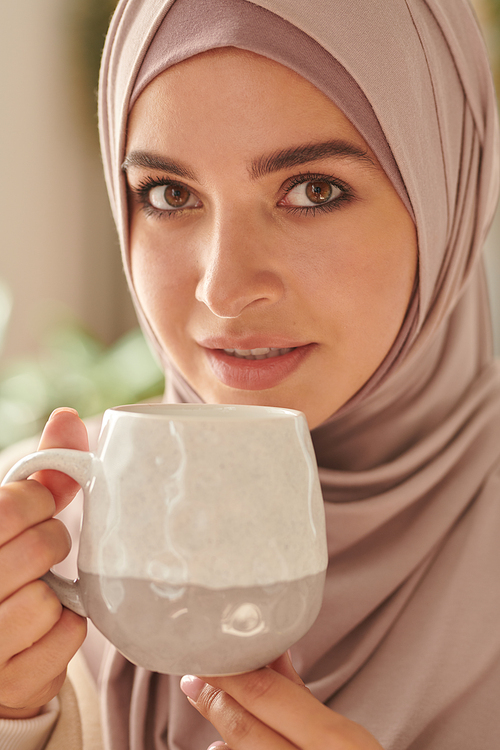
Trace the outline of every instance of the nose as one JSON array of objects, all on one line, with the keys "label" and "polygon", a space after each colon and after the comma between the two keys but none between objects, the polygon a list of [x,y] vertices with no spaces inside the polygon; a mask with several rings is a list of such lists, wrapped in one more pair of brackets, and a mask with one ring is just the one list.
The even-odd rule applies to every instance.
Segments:
[{"label": "nose", "polygon": [[210,232],[202,241],[199,254],[199,277],[196,290],[196,299],[206,305],[214,315],[220,318],[235,318],[250,307],[259,307],[276,304],[284,293],[282,276],[277,267],[276,259],[269,246],[270,241],[263,227],[259,232],[255,224],[249,227],[250,221],[242,221],[241,216],[234,215],[215,222]]}]

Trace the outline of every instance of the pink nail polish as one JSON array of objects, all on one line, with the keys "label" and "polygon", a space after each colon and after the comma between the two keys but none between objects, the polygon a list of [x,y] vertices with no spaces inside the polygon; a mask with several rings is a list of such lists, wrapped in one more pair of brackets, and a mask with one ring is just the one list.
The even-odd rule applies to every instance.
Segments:
[{"label": "pink nail polish", "polygon": [[215,749],[225,745],[226,743],[222,741],[215,741],[206,749],[209,750],[217,750]]},{"label": "pink nail polish", "polygon": [[183,693],[189,698],[195,702],[197,701],[202,690],[206,683],[205,683],[199,678],[195,676],[191,675],[183,676],[180,682],[180,686]]}]

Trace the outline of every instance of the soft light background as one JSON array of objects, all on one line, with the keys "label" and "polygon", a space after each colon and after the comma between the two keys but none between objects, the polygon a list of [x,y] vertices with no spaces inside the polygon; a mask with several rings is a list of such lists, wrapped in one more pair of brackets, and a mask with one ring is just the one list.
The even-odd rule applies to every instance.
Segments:
[{"label": "soft light background", "polygon": [[[134,324],[123,279],[103,183],[95,129],[95,111],[87,69],[88,62],[80,41],[89,28],[84,6],[96,5],[92,0],[14,0],[0,3],[0,61],[2,98],[0,119],[1,207],[1,247],[0,276],[9,286],[14,296],[14,307],[4,350],[5,356],[32,352],[49,317],[61,314],[64,307],[70,310],[108,343]],[[113,4],[100,0],[102,7]]]},{"label": "soft light background", "polygon": [[[0,68],[1,72],[0,157],[2,176],[0,183],[0,334],[5,333],[0,356],[0,447],[39,429],[49,410],[58,405],[75,405],[85,416],[111,405],[160,392],[162,380],[139,336],[134,332],[124,339],[123,335],[137,326],[128,297],[103,182],[97,142],[93,81],[104,26],[115,0],[5,0],[0,3]],[[499,249],[500,219],[489,239],[487,252],[497,349],[500,353],[500,257]],[[500,0],[475,0],[494,58],[497,32],[495,22],[500,22]],[[124,381],[124,370],[130,370],[132,381]]]}]

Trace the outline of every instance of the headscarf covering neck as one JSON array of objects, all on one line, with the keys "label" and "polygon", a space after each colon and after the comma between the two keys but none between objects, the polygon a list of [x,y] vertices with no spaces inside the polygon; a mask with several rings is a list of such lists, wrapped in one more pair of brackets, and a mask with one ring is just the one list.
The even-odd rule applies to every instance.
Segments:
[{"label": "headscarf covering neck", "polygon": [[[493,531],[500,522],[497,475],[500,407],[500,378],[492,358],[488,303],[480,252],[497,203],[498,147],[496,108],[486,54],[473,14],[466,0],[331,0],[175,0],[121,0],[112,21],[104,53],[100,89],[100,129],[106,177],[132,293],[145,334],[152,336],[130,280],[125,184],[120,168],[124,155],[127,116],[134,98],[164,68],[201,51],[208,38],[213,47],[242,46],[279,61],[308,78],[346,113],[371,146],[416,223],[419,243],[418,285],[402,329],[384,363],[357,395],[339,412],[312,432],[325,500],[330,560],[323,608],[313,628],[292,650],[294,662],[317,698],[371,730],[386,750],[449,750],[474,746],[493,747],[498,741],[497,715],[473,721],[475,703],[499,698],[500,670],[500,602],[495,572],[500,564],[500,546]],[[185,701],[176,678],[148,673],[131,665],[112,650],[106,672],[104,702],[109,748],[143,750],[184,747],[202,750],[214,739],[214,732]],[[158,351],[169,374],[168,400],[191,401],[199,397],[169,364],[167,352]],[[310,50],[326,63],[317,71]]]}]

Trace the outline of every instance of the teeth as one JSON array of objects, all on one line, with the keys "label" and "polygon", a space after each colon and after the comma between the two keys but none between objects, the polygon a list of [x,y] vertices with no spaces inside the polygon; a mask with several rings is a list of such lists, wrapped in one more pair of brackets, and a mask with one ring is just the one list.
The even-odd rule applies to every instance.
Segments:
[{"label": "teeth", "polygon": [[266,347],[264,348],[258,348],[245,350],[235,349],[224,349],[225,353],[232,355],[238,358],[242,358],[255,360],[255,359],[259,360],[277,357],[286,354],[292,350],[292,348],[282,348]]}]

